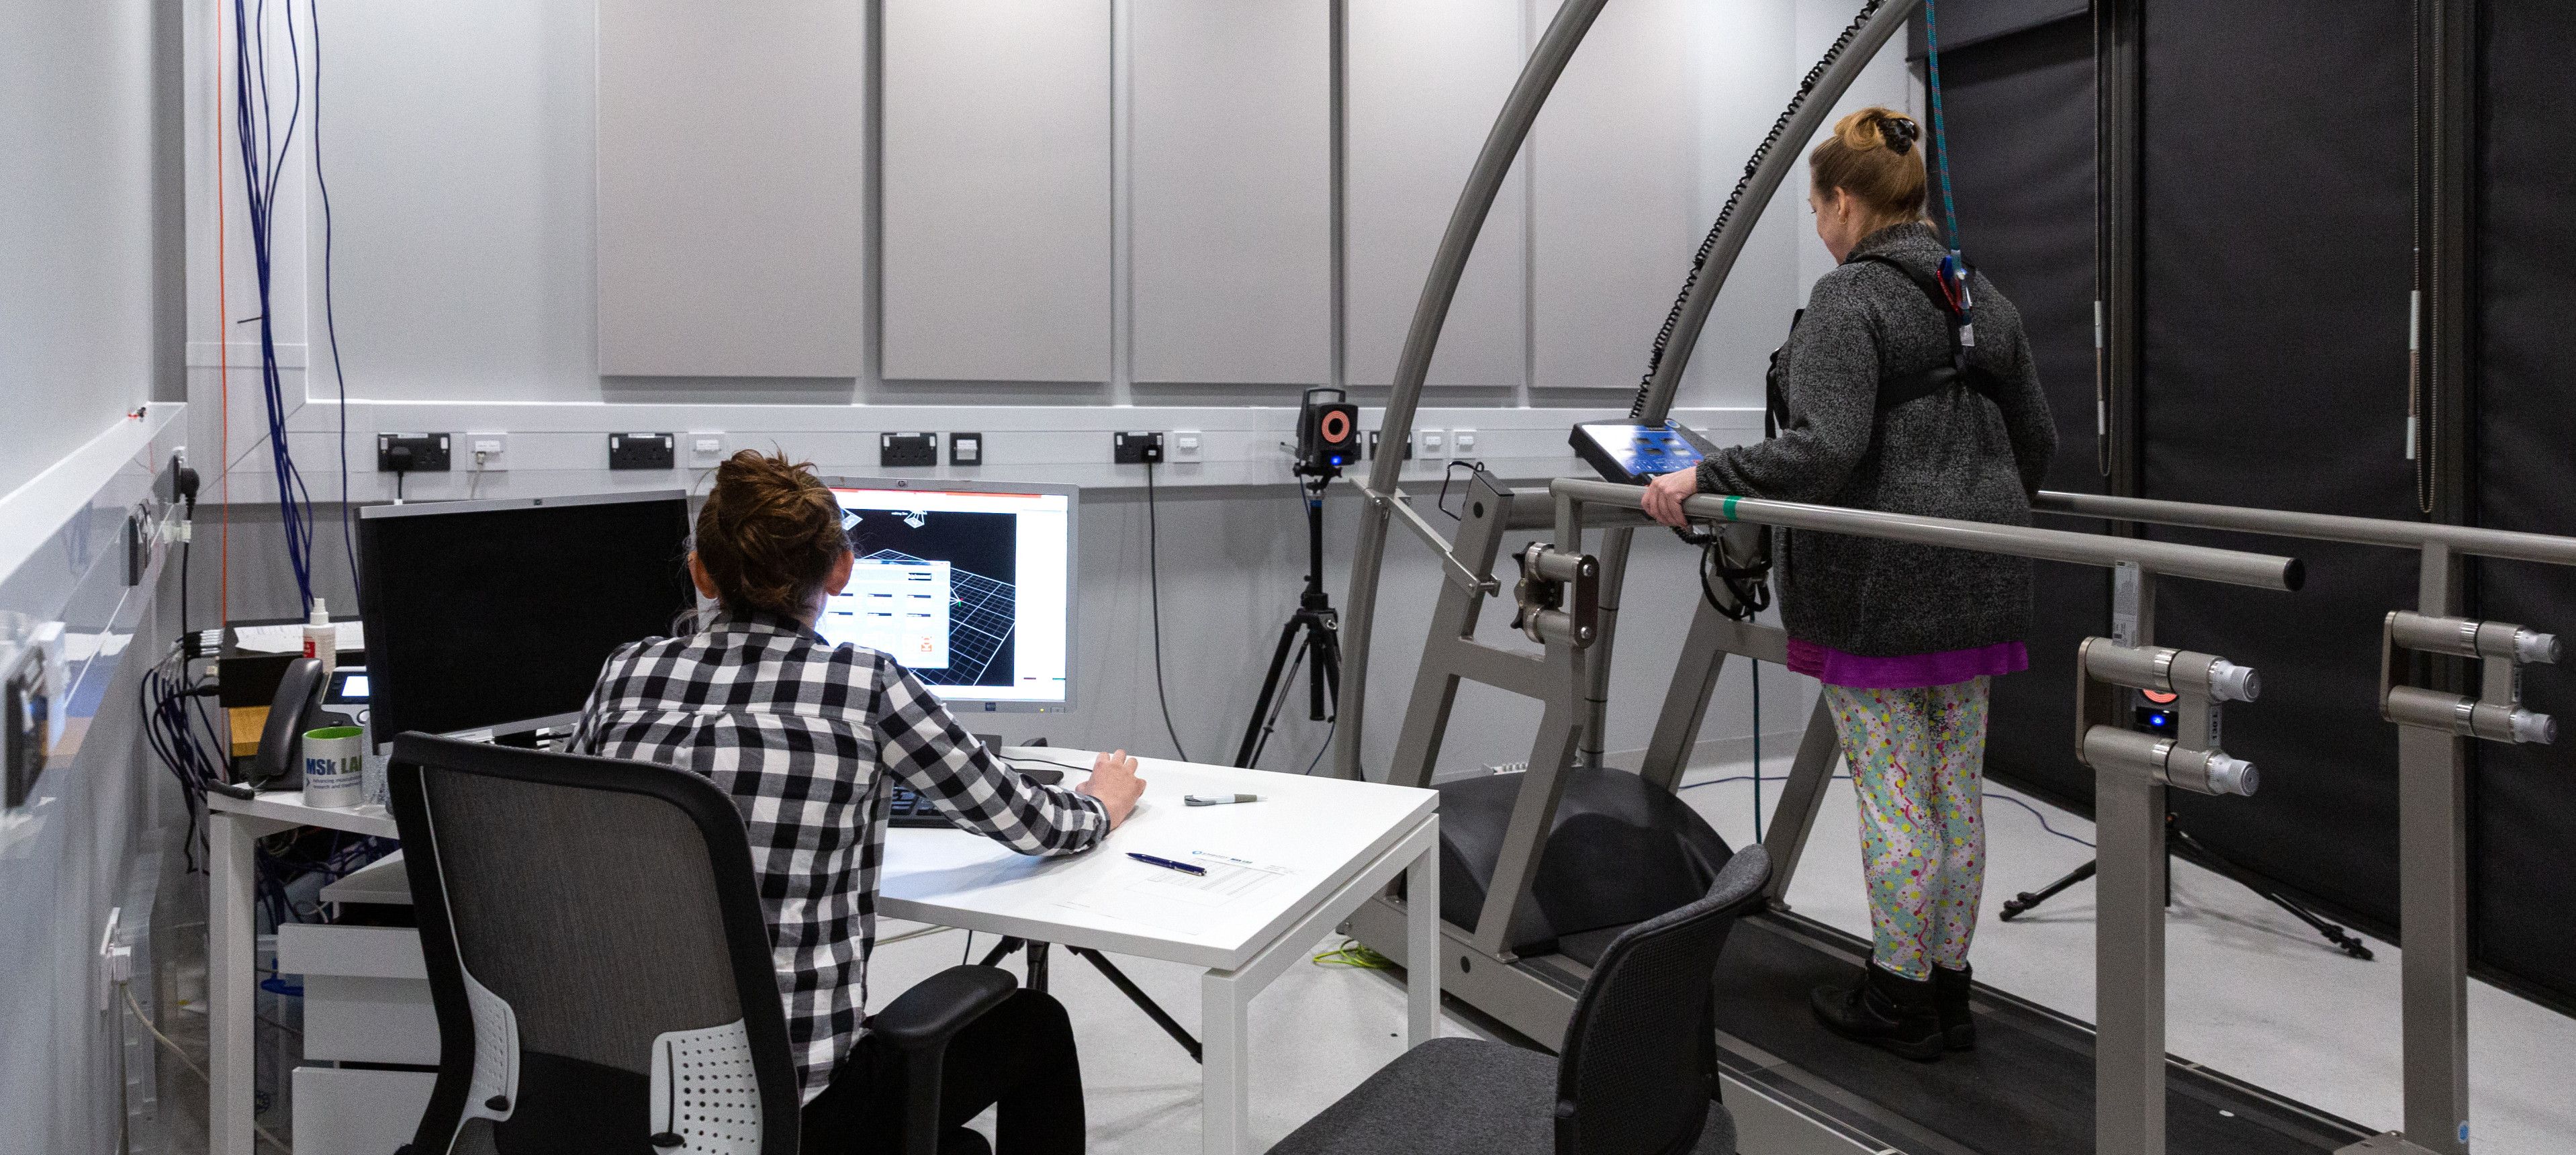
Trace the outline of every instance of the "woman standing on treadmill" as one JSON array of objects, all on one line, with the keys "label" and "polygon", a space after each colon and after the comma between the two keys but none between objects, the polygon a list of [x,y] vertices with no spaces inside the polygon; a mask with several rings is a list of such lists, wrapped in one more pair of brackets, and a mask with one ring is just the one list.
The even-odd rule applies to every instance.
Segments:
[{"label": "woman standing on treadmill", "polygon": [[[2055,447],[2055,430],[2017,309],[1980,274],[1969,281],[1972,316],[1951,305],[1938,270],[1946,251],[1925,217],[1926,174],[1915,120],[1875,106],[1846,116],[1810,155],[1811,204],[1819,237],[1841,265],[1818,280],[1775,369],[1777,438],[1721,450],[1694,471],[1662,475],[1647,487],[1646,510],[1665,525],[1682,525],[1681,500],[1695,493],[1719,493],[2028,526],[2031,504]],[[1985,867],[1980,793],[1990,677],[2024,670],[2032,584],[2027,560],[1876,539],[1782,531],[1778,563],[1789,668],[1820,679],[1856,788],[1875,949],[1859,982],[1816,990],[1812,1010],[1828,1029],[1925,1062],[1973,1045],[1968,950],[1977,920]]]},{"label": "woman standing on treadmill", "polygon": [[[902,1052],[871,1037],[862,1018],[891,785],[907,785],[963,827],[1031,856],[1088,851],[1130,814],[1145,786],[1125,751],[1099,755],[1089,779],[1071,790],[1042,785],[1012,769],[961,726],[915,676],[882,652],[825,642],[812,628],[826,597],[845,588],[855,563],[836,499],[805,465],[745,450],[722,463],[698,519],[687,567],[700,594],[721,602],[721,612],[698,633],[625,645],[609,656],[574,737],[580,753],[660,762],[701,773],[731,794],[746,823],[794,1061],[802,1078],[804,1149],[835,1154],[901,1150],[906,1082]],[[1084,1149],[1085,1119],[1075,1045],[1064,1009],[1045,993],[1022,989],[958,1033],[946,1050],[940,1102],[946,1131],[997,1105],[998,1155],[1069,1155]]]}]

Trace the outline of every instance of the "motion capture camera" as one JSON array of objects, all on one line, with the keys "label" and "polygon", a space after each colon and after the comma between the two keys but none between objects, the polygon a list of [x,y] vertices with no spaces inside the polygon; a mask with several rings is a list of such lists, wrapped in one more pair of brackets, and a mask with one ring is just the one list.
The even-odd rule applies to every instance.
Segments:
[{"label": "motion capture camera", "polygon": [[1359,458],[1359,407],[1347,401],[1344,389],[1319,387],[1306,390],[1302,398],[1297,427],[1295,472],[1301,475],[1328,478],[1336,476]]},{"label": "motion capture camera", "polygon": [[1656,426],[1628,422],[1583,423],[1574,425],[1569,444],[1607,481],[1641,486],[1657,475],[1695,468],[1715,452],[1715,448],[1697,433],[1670,419]]},{"label": "motion capture camera", "polygon": [[[2079,651],[2079,706],[2077,746],[2080,761],[2093,768],[2127,770],[2161,783],[2205,794],[2251,796],[2259,787],[2255,765],[2222,752],[2221,703],[2254,700],[2261,691],[2257,672],[2212,655],[2161,647],[2128,647],[2097,636],[2086,640]],[[2169,730],[2141,729],[2119,715],[2123,688],[2172,697]]]},{"label": "motion capture camera", "polygon": [[[2557,733],[2553,717],[2523,708],[2521,667],[2526,664],[2555,664],[2562,655],[2558,638],[2508,623],[2426,615],[2396,610],[2384,622],[2381,697],[2383,718],[2395,724],[2500,742],[2551,744]],[[2470,697],[2397,682],[2400,650],[2476,659],[2482,664],[2480,694]]]}]

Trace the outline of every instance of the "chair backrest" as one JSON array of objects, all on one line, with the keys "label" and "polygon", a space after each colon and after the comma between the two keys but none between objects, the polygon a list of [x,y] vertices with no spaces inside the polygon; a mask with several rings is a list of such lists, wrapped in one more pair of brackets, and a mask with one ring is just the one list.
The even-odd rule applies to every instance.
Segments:
[{"label": "chair backrest", "polygon": [[1556,1145],[1559,1155],[1664,1155],[1691,1150],[1699,1138],[1716,1095],[1711,988],[1720,955],[1736,919],[1759,903],[1771,869],[1764,849],[1754,845],[1734,853],[1701,899],[1627,929],[1606,949],[1572,1015],[1560,1060]]},{"label": "chair backrest", "polygon": [[399,828],[441,1035],[441,1061],[433,1095],[410,1148],[414,1155],[497,1152],[796,1152],[799,1140],[799,1089],[742,820],[728,795],[699,775],[657,764],[529,751],[404,733],[390,758],[391,806]]}]

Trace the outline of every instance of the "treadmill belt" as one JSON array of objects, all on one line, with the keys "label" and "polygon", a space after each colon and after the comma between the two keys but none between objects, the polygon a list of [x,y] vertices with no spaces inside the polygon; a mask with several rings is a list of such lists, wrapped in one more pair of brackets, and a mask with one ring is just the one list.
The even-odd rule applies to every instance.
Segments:
[{"label": "treadmill belt", "polygon": [[[1764,915],[1745,919],[1731,936],[1719,970],[1716,1011],[1727,1073],[1911,1155],[2087,1155],[2094,1150],[2093,1073],[2090,1029],[2045,1009],[1981,988],[1976,998],[1978,1045],[1974,1051],[1949,1053],[1937,1063],[1918,1063],[1833,1035],[1814,1021],[1808,995],[1816,986],[1850,981],[1867,955],[1868,943],[1793,915]],[[2372,1133],[2202,1068],[2168,1062],[2168,1150],[2176,1155],[2300,1155],[2329,1152]]]}]

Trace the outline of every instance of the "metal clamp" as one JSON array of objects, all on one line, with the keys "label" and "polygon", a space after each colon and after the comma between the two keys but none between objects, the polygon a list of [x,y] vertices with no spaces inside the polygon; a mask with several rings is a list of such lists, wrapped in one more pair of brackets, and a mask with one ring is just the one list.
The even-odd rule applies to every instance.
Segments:
[{"label": "metal clamp", "polygon": [[[2099,769],[2126,769],[2165,784],[2205,794],[2251,796],[2259,786],[2259,774],[2253,764],[2222,752],[2221,703],[2254,700],[2260,693],[2257,671],[2212,655],[2161,647],[2127,647],[2105,638],[2086,638],[2079,650],[2077,754],[2082,764]],[[2119,707],[2119,687],[2177,694],[2175,735],[2167,739],[2124,726]]]},{"label": "metal clamp", "polygon": [[[2555,719],[2522,707],[2521,667],[2525,664],[2555,664],[2562,652],[2558,638],[2508,623],[2426,615],[2396,610],[2385,617],[2380,688],[2383,718],[2392,723],[2499,742],[2548,744],[2555,741]],[[2478,659],[2482,665],[2481,692],[2474,698],[2397,682],[2399,650]]]},{"label": "metal clamp", "polygon": [[1512,625],[1538,644],[1567,643],[1578,649],[1589,647],[1598,636],[1599,561],[1591,555],[1562,553],[1546,542],[1533,542],[1515,556],[1521,575],[1514,592],[1518,609]]}]

